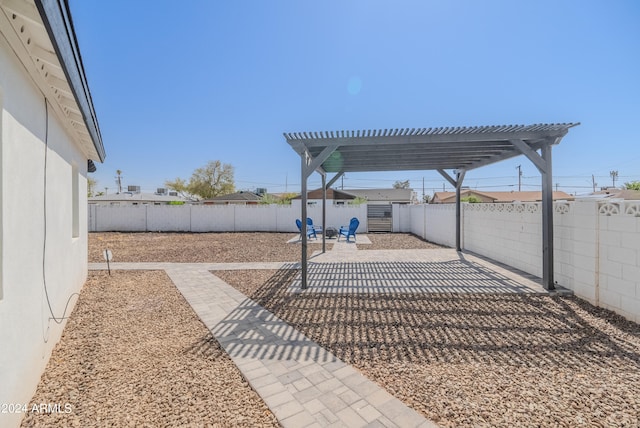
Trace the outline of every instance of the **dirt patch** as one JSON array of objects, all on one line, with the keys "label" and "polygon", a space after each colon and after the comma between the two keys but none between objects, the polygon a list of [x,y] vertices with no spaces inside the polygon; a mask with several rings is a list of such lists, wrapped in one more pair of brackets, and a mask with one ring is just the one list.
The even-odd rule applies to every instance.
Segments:
[{"label": "dirt patch", "polygon": [[76,426],[80,427],[111,426],[279,426],[275,418],[262,400],[249,385],[231,360],[202,323],[164,272],[142,271],[114,271],[110,277],[104,272],[92,272],[66,327],[61,340],[55,348],[30,405],[41,403],[61,403],[62,413],[31,413],[22,422],[23,427]]},{"label": "dirt patch", "polygon": [[332,352],[344,361],[357,367],[367,376],[428,418],[444,426],[638,426],[640,418],[640,327],[609,311],[597,308],[576,298],[513,294],[363,294],[359,295],[293,294],[286,292],[296,272],[281,269],[277,271],[216,271],[217,275]]},{"label": "dirt patch", "polygon": [[[288,262],[301,260],[301,247],[299,243],[286,244],[288,240],[295,236],[295,233],[157,233],[153,232],[139,233],[106,232],[106,233],[89,233],[89,262],[104,262],[102,253],[106,248],[112,251],[114,262],[165,262],[198,263],[255,262]],[[310,242],[308,246],[309,257],[314,251],[321,250],[321,240],[317,242]],[[327,250],[331,250],[332,244],[327,244]]]}]

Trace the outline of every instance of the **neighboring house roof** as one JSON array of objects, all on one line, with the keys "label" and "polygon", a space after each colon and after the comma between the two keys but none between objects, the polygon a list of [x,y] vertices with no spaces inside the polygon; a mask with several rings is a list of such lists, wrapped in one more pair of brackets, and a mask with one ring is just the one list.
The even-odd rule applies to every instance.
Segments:
[{"label": "neighboring house roof", "polygon": [[256,202],[261,200],[261,196],[249,191],[241,191],[233,193],[219,196],[209,199],[201,201],[202,203],[211,202],[220,202],[231,201],[238,202],[242,201],[251,202],[256,201]]},{"label": "neighboring house roof", "polygon": [[180,196],[162,195],[151,193],[122,192],[118,194],[119,193],[97,196],[88,198],[88,203],[108,203],[115,202],[158,203],[156,202],[166,203],[174,201],[178,201],[187,202],[187,200]]},{"label": "neighboring house roof", "polygon": [[[477,196],[483,202],[507,203],[514,202],[538,202],[542,200],[542,191],[512,191],[490,192],[482,192],[471,189],[466,189],[461,191],[461,197]],[[454,203],[456,192],[435,192],[431,203]],[[553,191],[552,200],[572,200],[575,198],[563,191]]]},{"label": "neighboring house roof", "polygon": [[616,189],[612,188],[592,193],[589,195],[584,195],[577,198],[584,199],[600,199],[598,198],[607,199],[611,198],[613,199],[636,200],[640,200],[640,191],[627,189]]},{"label": "neighboring house roof", "polygon": [[387,188],[383,189],[348,189],[344,191],[372,202],[404,202],[408,203],[412,202],[413,193],[413,189],[406,189]]},{"label": "neighboring house roof", "polygon": [[[366,199],[371,202],[412,202],[413,189],[398,189],[392,188],[390,189],[347,189],[343,190],[331,189],[327,189],[327,194],[326,198],[329,200],[352,200],[358,197]],[[322,199],[322,189],[320,188],[308,192],[307,199]],[[301,195],[297,195],[294,199],[301,199]]]},{"label": "neighboring house roof", "polygon": [[[326,192],[326,200],[352,200],[356,198],[356,196],[352,194],[345,191],[334,189],[329,188]],[[306,197],[309,199],[322,199],[322,187],[308,192]],[[301,199],[301,195],[299,195],[292,199]]]},{"label": "neighboring house roof", "polygon": [[106,156],[94,107],[92,101],[67,0],[26,0],[18,1],[0,2],[0,28],[34,82],[45,95],[49,106],[65,119],[65,127],[89,159],[103,161]]}]

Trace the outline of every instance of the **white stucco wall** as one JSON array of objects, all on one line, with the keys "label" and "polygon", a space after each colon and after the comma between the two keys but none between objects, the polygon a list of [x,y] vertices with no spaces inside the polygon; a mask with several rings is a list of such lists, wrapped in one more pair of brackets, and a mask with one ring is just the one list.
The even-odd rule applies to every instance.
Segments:
[{"label": "white stucco wall", "polygon": [[[1,102],[0,137],[2,141],[1,166],[1,250],[0,347],[0,403],[29,403],[55,344],[59,341],[64,323],[58,324],[52,320],[45,293],[44,281],[55,317],[61,317],[69,299],[68,316],[78,297],[72,295],[81,289],[87,274],[87,223],[86,178],[87,159],[72,142],[61,122],[49,107],[46,179],[46,209],[45,204],[45,136],[47,132],[47,119],[44,96],[33,83],[3,37],[0,37],[0,84]],[[77,188],[79,195],[77,218],[79,234],[74,239],[72,229],[73,220],[72,177],[73,164],[79,175]],[[22,418],[21,414],[0,413],[0,426],[16,426]]]}]

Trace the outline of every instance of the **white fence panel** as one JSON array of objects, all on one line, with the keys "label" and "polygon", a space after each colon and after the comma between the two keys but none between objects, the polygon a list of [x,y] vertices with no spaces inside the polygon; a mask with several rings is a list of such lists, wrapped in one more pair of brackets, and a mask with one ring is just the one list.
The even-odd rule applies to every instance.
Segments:
[{"label": "white fence panel", "polygon": [[411,216],[412,210],[415,205],[401,204],[393,204],[393,211],[392,215],[393,221],[393,232],[406,233],[411,233]]},{"label": "white fence panel", "polygon": [[541,239],[542,227],[540,203],[517,203],[495,204],[484,203],[474,204],[463,204],[464,226],[464,239],[463,248],[496,260],[538,276],[542,276],[542,243]]},{"label": "white fence panel", "polygon": [[169,205],[151,206],[147,205],[147,221],[146,230],[153,231],[187,232],[191,231],[191,205]]},{"label": "white fence panel", "polygon": [[431,242],[451,247],[455,247],[456,220],[455,219],[455,204],[427,204],[425,207],[425,214],[426,234],[425,239]]},{"label": "white fence panel", "polygon": [[108,231],[137,232],[146,231],[146,206],[105,206],[97,205],[95,211],[94,224],[95,222],[95,231],[101,232]]},{"label": "white fence panel", "polygon": [[298,232],[295,220],[300,217],[300,210],[294,210],[291,205],[277,205],[276,232],[290,232],[294,233]]},{"label": "white fence panel", "polygon": [[235,221],[235,206],[231,205],[193,205],[191,208],[191,232],[233,232],[235,229],[234,225]]},{"label": "white fence panel", "polygon": [[276,218],[277,214],[277,206],[273,205],[248,205],[244,206],[235,206],[235,231],[240,232],[254,231],[259,232],[276,232],[277,226],[277,222]]}]

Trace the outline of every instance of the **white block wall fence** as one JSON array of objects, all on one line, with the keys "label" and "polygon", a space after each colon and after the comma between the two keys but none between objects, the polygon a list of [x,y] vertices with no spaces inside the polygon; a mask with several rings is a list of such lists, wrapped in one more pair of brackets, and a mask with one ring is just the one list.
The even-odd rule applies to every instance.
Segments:
[{"label": "white block wall fence", "polygon": [[[554,210],[555,279],[560,286],[573,290],[576,295],[596,305],[610,309],[635,322],[640,322],[640,201],[587,201],[555,202]],[[277,232],[297,232],[294,220],[300,216],[299,200],[297,205],[287,206],[272,205],[176,206],[106,206],[90,205],[89,210],[89,231],[127,231],[242,232],[254,231]],[[462,211],[462,248],[541,277],[542,273],[541,203],[473,204],[464,203]],[[412,233],[432,242],[451,247],[455,247],[455,206],[451,204],[393,205],[393,231]],[[327,225],[336,227],[348,224],[350,217],[360,218],[359,234],[367,231],[367,208],[365,204],[358,206],[327,205]],[[311,205],[307,211],[316,224],[321,224],[322,213],[320,205]]]},{"label": "white block wall fence", "polygon": [[[116,231],[127,232],[243,232],[298,232],[295,220],[300,218],[300,209],[299,205],[233,205],[147,205],[127,206],[89,205],[88,216],[89,231],[94,232]],[[358,206],[348,206],[336,205],[326,206],[327,226],[338,227],[349,224],[351,217],[356,217],[361,221],[357,232],[364,233],[367,229],[367,208],[365,204]],[[322,207],[315,205],[308,208],[308,215],[318,226],[322,224]]]}]

